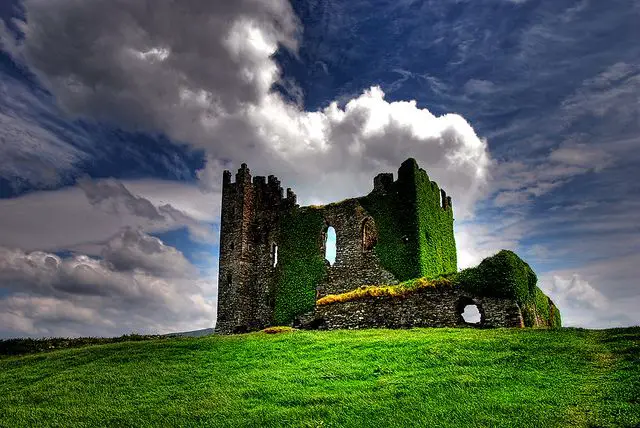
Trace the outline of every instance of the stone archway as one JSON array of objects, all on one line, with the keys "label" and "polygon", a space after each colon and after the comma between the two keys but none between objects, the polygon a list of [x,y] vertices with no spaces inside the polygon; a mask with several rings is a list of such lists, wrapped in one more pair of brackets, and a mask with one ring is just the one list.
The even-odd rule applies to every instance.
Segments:
[{"label": "stone archway", "polygon": [[458,301],[456,307],[457,321],[459,325],[462,325],[476,327],[482,327],[485,323],[485,314],[481,303],[474,299],[463,295]]}]

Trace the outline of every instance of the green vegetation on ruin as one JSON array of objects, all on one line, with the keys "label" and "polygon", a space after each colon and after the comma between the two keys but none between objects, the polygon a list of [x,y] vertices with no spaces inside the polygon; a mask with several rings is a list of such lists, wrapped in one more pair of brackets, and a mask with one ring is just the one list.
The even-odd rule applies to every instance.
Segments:
[{"label": "green vegetation on ruin", "polygon": [[296,316],[314,309],[316,295],[316,286],[326,274],[326,268],[324,256],[320,251],[320,239],[324,226],[324,221],[320,209],[309,207],[294,210],[284,217],[280,224],[280,237],[278,259],[274,316],[275,323],[282,325],[290,324]]},{"label": "green vegetation on ruin", "polygon": [[640,328],[592,330],[562,329],[436,329],[333,331],[296,331],[278,334],[253,333],[244,335],[176,338],[88,346],[23,356],[0,357],[0,427],[29,427],[285,427],[637,427],[640,423]]},{"label": "green vegetation on ruin", "polygon": [[559,327],[561,323],[560,312],[551,301],[537,286],[537,276],[528,264],[518,257],[513,251],[503,250],[493,256],[486,258],[476,267],[464,269],[455,276],[454,282],[472,293],[483,296],[511,298],[515,299],[522,311],[525,326],[529,327],[534,325],[536,318],[545,322],[552,327]]},{"label": "green vegetation on ruin", "polygon": [[[358,201],[374,220],[378,234],[374,250],[382,266],[394,275],[402,284],[390,288],[386,285],[374,286],[331,297],[333,303],[376,295],[399,295],[413,290],[416,281],[430,281],[445,275],[457,286],[479,296],[511,298],[517,301],[522,311],[525,327],[543,323],[553,327],[561,326],[560,312],[537,286],[537,276],[528,264],[511,251],[504,250],[482,261],[479,266],[456,273],[457,269],[456,249],[453,228],[452,207],[442,208],[439,188],[417,164],[414,159],[409,159],[401,165],[398,178],[385,193],[375,191],[364,197],[342,201],[341,204]],[[279,226],[281,230],[274,316],[275,324],[290,324],[297,316],[313,310],[315,302],[315,289],[327,273],[326,263],[320,249],[322,232],[326,226],[322,212],[323,206],[295,209],[285,217]]]},{"label": "green vegetation on ruin", "polygon": [[382,266],[390,272],[400,281],[421,277],[431,277],[457,271],[457,260],[453,226],[453,215],[452,208],[443,209],[440,200],[440,190],[435,182],[431,182],[426,172],[418,167],[415,159],[408,159],[400,167],[398,180],[392,184],[391,189],[385,193],[374,192],[359,199],[364,208],[371,214],[378,230],[378,241],[375,250]]},{"label": "green vegetation on ruin", "polygon": [[339,303],[374,297],[401,297],[417,291],[429,288],[434,288],[451,287],[455,285],[451,280],[445,277],[438,278],[433,280],[424,277],[410,280],[396,285],[381,285],[363,286],[347,292],[339,294],[331,294],[321,298],[316,301],[316,305],[325,305],[335,303]]},{"label": "green vegetation on ruin", "polygon": [[415,165],[415,174],[417,205],[418,230],[419,248],[420,276],[433,276],[457,271],[457,256],[453,226],[453,215],[452,208],[442,209],[440,198],[440,190],[437,184],[430,180],[426,172]]},{"label": "green vegetation on ruin", "polygon": [[561,326],[561,318],[559,310],[537,286],[537,276],[528,264],[518,257],[513,251],[503,250],[493,256],[486,258],[476,267],[465,269],[458,273],[450,273],[437,276],[435,278],[423,277],[402,282],[396,285],[377,285],[365,286],[341,294],[329,295],[317,300],[316,304],[320,305],[345,302],[372,297],[401,297],[426,288],[449,287],[460,287],[474,295],[490,297],[510,298],[516,300],[522,311],[525,327],[534,327],[538,318],[539,323],[555,328]]}]

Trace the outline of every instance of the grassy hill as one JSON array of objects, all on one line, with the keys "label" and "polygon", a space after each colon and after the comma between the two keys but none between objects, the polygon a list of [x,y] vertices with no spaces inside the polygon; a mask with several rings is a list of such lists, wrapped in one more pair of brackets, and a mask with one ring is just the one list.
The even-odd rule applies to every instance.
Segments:
[{"label": "grassy hill", "polygon": [[271,335],[260,333],[222,337],[176,338],[88,346],[29,355],[0,357],[0,427],[38,426],[125,427],[129,426],[294,427],[494,427],[548,427],[561,426],[610,427],[640,427],[640,327],[597,331],[572,329],[538,330],[417,329],[314,332],[301,331]]}]

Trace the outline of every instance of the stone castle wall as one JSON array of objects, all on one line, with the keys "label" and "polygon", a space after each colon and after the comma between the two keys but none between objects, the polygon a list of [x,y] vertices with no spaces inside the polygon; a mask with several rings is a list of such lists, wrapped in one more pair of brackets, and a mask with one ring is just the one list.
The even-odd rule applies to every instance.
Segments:
[{"label": "stone castle wall", "polygon": [[[521,308],[512,300],[472,296],[458,289],[423,290],[402,298],[381,297],[314,307],[315,300],[329,294],[340,294],[365,285],[392,285],[408,279],[428,275],[433,276],[457,270],[451,200],[411,158],[400,166],[396,182],[389,172],[374,177],[372,192],[365,196],[323,206],[298,207],[294,193],[288,188],[285,196],[277,177],[252,177],[246,165],[242,164],[233,182],[229,171],[224,171],[223,179],[219,271],[217,332],[226,334],[260,330],[276,322],[287,324],[312,311],[315,319],[323,328],[402,327],[462,326],[460,302],[473,302],[479,306],[483,315],[482,326],[493,327],[522,326]],[[336,259],[332,266],[325,260],[326,232],[332,226],[336,233]]]},{"label": "stone castle wall", "polygon": [[384,269],[372,248],[367,248],[363,239],[363,229],[366,223],[373,227],[374,234],[373,239],[375,239],[375,223],[371,217],[356,199],[350,199],[340,203],[323,206],[321,212],[325,220],[325,230],[320,240],[321,246],[319,250],[324,257],[325,249],[325,237],[326,231],[330,226],[334,228],[336,233],[336,256],[334,264],[330,266],[327,260],[327,273],[324,280],[317,287],[317,297],[322,297],[328,294],[336,294],[357,288],[362,285],[387,284],[398,284],[397,280],[391,273]]},{"label": "stone castle wall", "polygon": [[302,318],[300,322],[302,328],[337,329],[383,328],[438,327],[454,327],[469,326],[461,316],[466,305],[477,305],[481,315],[481,320],[477,327],[523,327],[523,321],[520,309],[515,300],[489,297],[477,297],[459,289],[451,289],[421,289],[402,297],[371,297],[350,301],[316,306],[314,313]]}]

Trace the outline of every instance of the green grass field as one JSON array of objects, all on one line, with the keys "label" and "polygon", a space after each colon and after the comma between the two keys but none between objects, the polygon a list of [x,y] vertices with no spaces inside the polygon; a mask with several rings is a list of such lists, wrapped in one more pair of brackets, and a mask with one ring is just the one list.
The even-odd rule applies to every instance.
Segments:
[{"label": "green grass field", "polygon": [[605,330],[524,330],[431,329],[313,332],[301,331],[271,335],[260,333],[224,337],[176,338],[89,346],[17,357],[0,357],[0,427],[204,426],[209,427],[495,427],[640,427],[640,328]]}]

